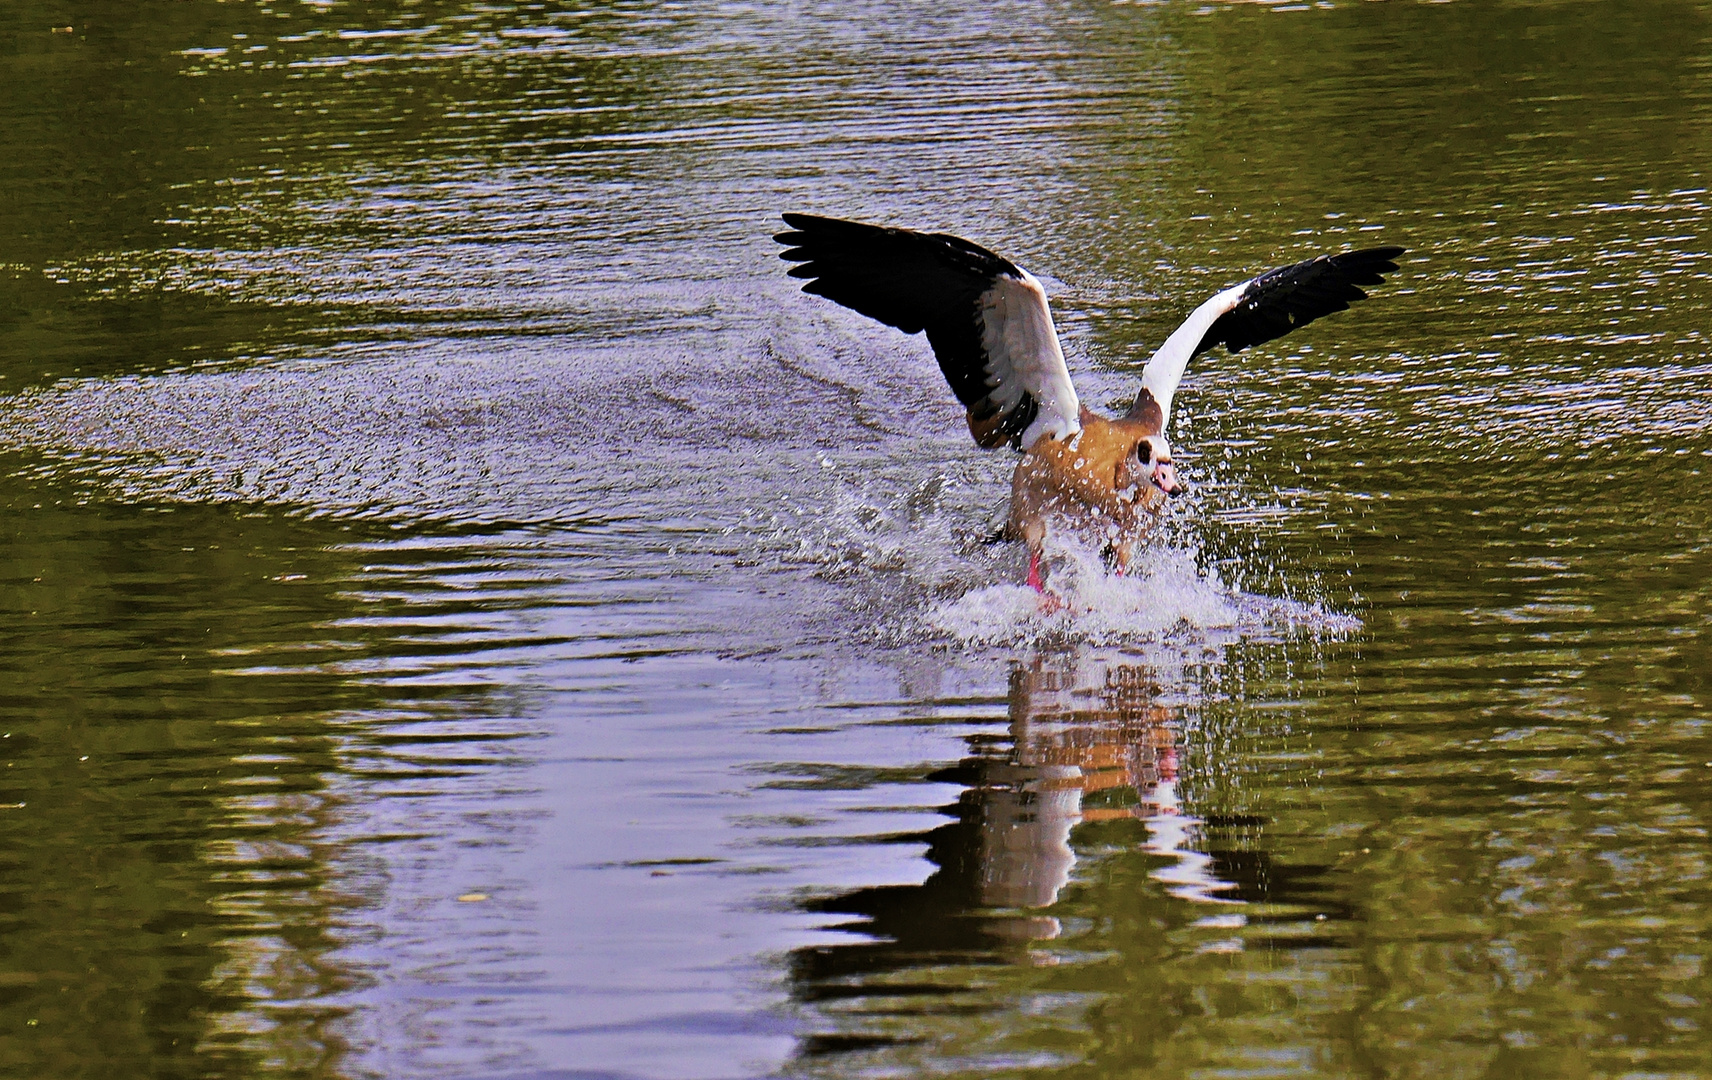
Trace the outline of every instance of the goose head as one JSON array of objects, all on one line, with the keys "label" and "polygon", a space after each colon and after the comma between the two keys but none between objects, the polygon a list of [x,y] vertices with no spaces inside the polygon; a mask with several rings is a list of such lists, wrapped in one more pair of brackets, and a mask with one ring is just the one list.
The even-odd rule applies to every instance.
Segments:
[{"label": "goose head", "polygon": [[1167,496],[1176,495],[1185,490],[1177,478],[1169,444],[1162,435],[1150,435],[1139,439],[1125,463],[1131,475],[1130,482],[1145,480]]}]

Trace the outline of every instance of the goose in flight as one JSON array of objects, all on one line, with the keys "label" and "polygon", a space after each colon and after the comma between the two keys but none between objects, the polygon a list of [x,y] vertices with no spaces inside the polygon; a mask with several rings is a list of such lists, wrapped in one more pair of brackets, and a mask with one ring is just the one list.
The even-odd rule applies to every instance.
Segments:
[{"label": "goose in flight", "polygon": [[1128,566],[1137,536],[1170,496],[1181,490],[1166,437],[1173,397],[1190,359],[1221,344],[1232,353],[1269,341],[1367,297],[1360,287],[1381,284],[1405,249],[1391,246],[1323,255],[1267,272],[1206,299],[1166,340],[1145,364],[1137,397],[1126,415],[1109,420],[1081,405],[1056,334],[1045,291],[1033,275],[993,252],[959,237],[786,212],[787,231],[776,234],[792,277],[807,280],[803,289],[910,334],[924,331],[945,378],[965,409],[969,431],[979,447],[1020,449],[1005,536],[1025,541],[1030,553],[1029,584],[1041,590],[1041,549],[1049,525],[1070,529],[1100,545],[1119,573]]}]

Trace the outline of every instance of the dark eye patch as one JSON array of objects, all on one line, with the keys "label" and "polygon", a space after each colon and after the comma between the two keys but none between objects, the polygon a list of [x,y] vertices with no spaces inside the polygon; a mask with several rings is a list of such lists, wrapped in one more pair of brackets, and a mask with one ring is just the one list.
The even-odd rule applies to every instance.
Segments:
[{"label": "dark eye patch", "polygon": [[1145,440],[1137,444],[1136,451],[1136,455],[1139,461],[1144,464],[1148,463],[1151,459],[1153,450],[1151,444]]}]

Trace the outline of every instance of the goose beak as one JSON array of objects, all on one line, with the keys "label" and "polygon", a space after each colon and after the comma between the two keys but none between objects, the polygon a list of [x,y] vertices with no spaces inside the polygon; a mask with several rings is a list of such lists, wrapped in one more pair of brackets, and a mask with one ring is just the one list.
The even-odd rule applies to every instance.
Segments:
[{"label": "goose beak", "polygon": [[1169,461],[1160,461],[1155,464],[1151,476],[1151,482],[1164,493],[1169,496],[1177,495],[1184,490],[1177,478],[1174,467]]}]

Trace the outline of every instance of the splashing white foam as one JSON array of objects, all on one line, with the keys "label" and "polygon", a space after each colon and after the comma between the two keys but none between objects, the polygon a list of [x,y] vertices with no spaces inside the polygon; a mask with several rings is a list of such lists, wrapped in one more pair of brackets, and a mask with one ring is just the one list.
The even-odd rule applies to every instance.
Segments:
[{"label": "splashing white foam", "polygon": [[987,585],[931,607],[923,620],[930,629],[962,642],[1001,645],[1050,637],[1105,643],[1184,638],[1265,635],[1305,630],[1329,634],[1345,633],[1359,626],[1359,621],[1314,603],[1250,594],[1226,585],[1215,573],[1198,568],[1195,551],[1158,542],[1139,549],[1127,575],[1109,574],[1098,554],[1073,538],[1049,537],[1043,562],[1051,568],[1044,596],[1024,585]]},{"label": "splashing white foam", "polygon": [[1111,575],[1095,548],[1073,535],[1047,537],[1048,594],[1045,598],[1020,582],[1025,557],[1020,544],[985,542],[1003,516],[994,510],[1007,493],[974,463],[964,467],[942,464],[929,473],[887,461],[861,460],[853,468],[822,458],[819,468],[776,479],[779,487],[799,482],[794,493],[744,514],[750,564],[785,572],[805,570],[840,593],[832,602],[801,601],[821,613],[828,633],[859,633],[879,642],[915,648],[924,643],[1006,647],[1036,642],[1213,646],[1239,638],[1277,638],[1302,634],[1337,636],[1357,628],[1360,622],[1317,603],[1251,593],[1228,583],[1218,569],[1203,567],[1193,530],[1160,524],[1138,551],[1127,576]]}]

